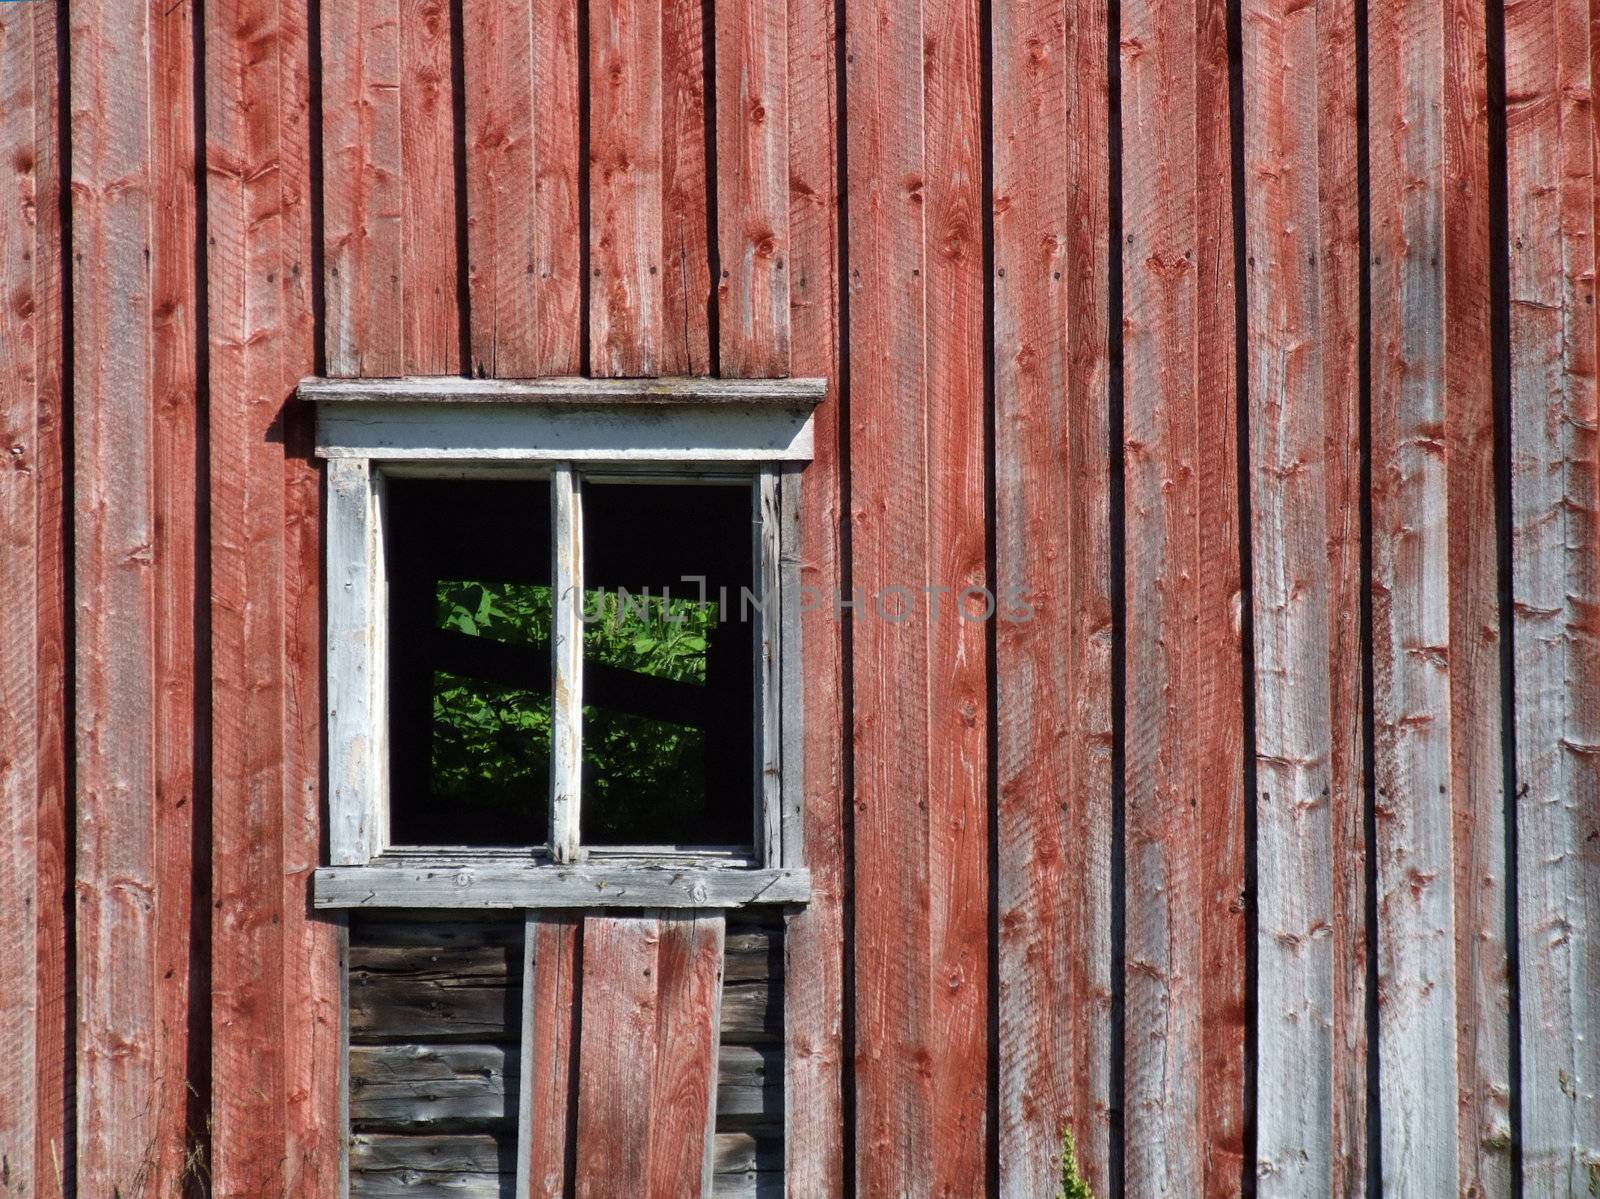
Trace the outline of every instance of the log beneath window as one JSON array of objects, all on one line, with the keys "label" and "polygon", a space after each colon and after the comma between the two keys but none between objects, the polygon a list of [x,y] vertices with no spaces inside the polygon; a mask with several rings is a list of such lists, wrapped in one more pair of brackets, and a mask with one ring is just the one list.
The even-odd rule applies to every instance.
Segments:
[{"label": "log beneath window", "polygon": [[[369,1127],[435,1132],[511,1125],[514,1118],[520,1063],[515,1047],[504,1044],[408,1043],[352,1046],[350,1052],[351,1122],[359,1130]],[[725,1038],[718,1052],[716,1113],[719,1127],[745,1130],[780,1129],[783,1117],[782,1054],[781,1046],[736,1044]],[[769,1000],[766,987],[743,988],[733,1006],[736,1025],[725,1036],[749,1039],[759,1032]]]}]

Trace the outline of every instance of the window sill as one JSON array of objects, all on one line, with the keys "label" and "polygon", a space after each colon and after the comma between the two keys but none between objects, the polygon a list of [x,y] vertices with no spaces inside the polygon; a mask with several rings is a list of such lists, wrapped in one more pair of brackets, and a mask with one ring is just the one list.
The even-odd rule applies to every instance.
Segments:
[{"label": "window sill", "polygon": [[570,907],[689,908],[734,908],[757,904],[804,904],[810,900],[810,874],[806,869],[755,869],[721,866],[583,864],[564,866],[536,862],[490,863],[453,865],[379,864],[326,867],[315,871],[312,898],[317,909],[385,908],[472,909],[531,909]]}]

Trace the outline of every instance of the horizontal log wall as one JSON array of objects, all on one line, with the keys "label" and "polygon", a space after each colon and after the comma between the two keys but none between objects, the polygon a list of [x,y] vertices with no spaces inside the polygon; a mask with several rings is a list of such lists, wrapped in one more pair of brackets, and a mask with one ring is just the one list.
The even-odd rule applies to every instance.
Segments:
[{"label": "horizontal log wall", "polygon": [[[513,1182],[519,1135],[534,1138],[534,1158],[549,1167],[534,1171],[533,1195],[563,1195],[572,1165],[563,1151],[566,1136],[579,1132],[569,1118],[552,1131],[518,1128],[523,999],[523,922],[519,919],[462,920],[458,914],[422,912],[400,920],[355,916],[349,957],[351,1189],[353,1199],[438,1191],[467,1198],[499,1199]],[[781,1193],[784,1130],[783,933],[777,919],[735,916],[727,924],[722,991],[712,1178],[713,1195],[732,1197]],[[589,1151],[617,1163],[631,1156],[603,1142]],[[604,1030],[589,1028],[586,1034],[604,1050]]]},{"label": "horizontal log wall", "polygon": [[[1600,691],[1593,0],[758,0],[179,0],[30,0],[0,6],[0,596],[0,1196],[336,1196],[347,1166],[375,1178],[417,1168],[400,1131],[363,1130],[345,1157],[339,1047],[373,1016],[343,998],[346,925],[309,905],[310,872],[325,859],[321,566],[325,482],[293,384],[304,375],[824,377],[813,463],[783,485],[801,496],[799,578],[825,598],[802,613],[807,907],[786,914],[781,1003],[723,1065],[729,1078],[784,1073],[783,1137],[718,1143],[722,1172],[785,1177],[791,1194],[1049,1195],[1067,1134],[1097,1195],[1585,1194],[1600,1178]],[[494,1073],[508,1002],[452,953],[462,1034],[433,1068]],[[556,970],[532,999],[542,1046],[572,1049],[580,925],[549,920],[538,936]],[[481,1127],[425,1158],[441,1174],[503,1175],[505,1146]],[[544,1137],[565,1115],[539,1100],[527,1116]]]}]

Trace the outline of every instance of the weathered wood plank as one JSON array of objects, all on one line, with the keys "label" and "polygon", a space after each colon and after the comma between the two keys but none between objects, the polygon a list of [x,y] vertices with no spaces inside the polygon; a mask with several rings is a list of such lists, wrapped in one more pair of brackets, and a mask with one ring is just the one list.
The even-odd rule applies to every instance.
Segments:
[{"label": "weathered wood plank", "polygon": [[[723,1176],[747,1174],[757,1172],[783,1174],[783,1153],[772,1136],[745,1132],[718,1132],[714,1139],[714,1174]],[[722,1193],[718,1182],[716,1193]]]},{"label": "weathered wood plank", "polygon": [[452,16],[449,0],[360,0],[323,9],[322,45],[340,47],[328,56],[324,74],[325,214],[325,277],[329,371],[335,375],[387,376],[458,373],[464,368],[455,206],[468,198],[456,195],[453,101]]},{"label": "weathered wood plank", "polygon": [[[580,1196],[697,1193],[708,1163],[724,922],[720,915],[666,914],[635,917],[589,916],[585,922],[575,1193]],[[632,1153],[615,1152],[619,1145],[632,1146]]]},{"label": "weathered wood plank", "polygon": [[522,1025],[522,1086],[519,1101],[519,1145],[516,1163],[518,1199],[558,1199],[567,1193],[575,1117],[578,992],[582,920],[576,913],[529,913],[525,925],[525,994]]},{"label": "weathered wood plank", "polygon": [[1520,948],[1522,1188],[1526,1194],[1577,1196],[1593,1191],[1600,1176],[1600,950],[1600,777],[1600,671],[1597,666],[1596,611],[1600,596],[1595,562],[1597,485],[1594,296],[1595,244],[1595,130],[1590,93],[1594,68],[1589,6],[1549,0],[1507,8],[1505,21],[1508,112],[1507,170],[1510,247],[1512,601],[1514,620],[1519,944]]},{"label": "weathered wood plank", "polygon": [[[286,1190],[309,1199],[335,1199],[347,1190],[346,1087],[343,1050],[347,1043],[348,920],[344,915],[312,915],[309,904],[312,872],[324,859],[325,713],[323,620],[325,588],[322,512],[323,472],[314,455],[315,412],[295,399],[287,399],[283,406],[284,552],[286,573],[283,644],[285,747],[284,838],[282,866],[285,1024],[296,1032],[286,1043]],[[312,289],[317,229],[313,220],[310,9],[295,3],[280,11],[278,57],[258,81],[277,102],[284,230],[281,265],[267,276],[284,282],[285,343],[281,393],[290,397],[296,377],[315,365],[318,333]]]},{"label": "weathered wood plank", "polygon": [[724,1044],[719,1047],[715,1107],[716,1124],[719,1129],[748,1128],[781,1129],[784,1116],[783,1051],[781,1046],[749,1046]]},{"label": "weathered wood plank", "polygon": [[[360,921],[353,932],[350,953],[350,1019],[356,1039],[501,1042],[517,1040],[522,1000],[522,940],[507,941],[503,925],[486,922],[445,926],[419,924],[416,936],[404,935],[403,925]],[[784,990],[777,973],[764,968],[768,958],[736,950],[727,957],[729,981],[723,986],[722,1040],[729,1044],[765,1045],[775,1042],[783,1032]],[[533,981],[536,989],[550,983],[556,992],[538,1001],[562,1005],[566,986],[559,972]],[[546,950],[564,960],[576,952],[560,934]],[[546,913],[540,919],[555,923],[555,913]]]},{"label": "weathered wood plank", "polygon": [[356,1133],[351,1136],[351,1169],[357,1173],[391,1170],[431,1174],[484,1174],[503,1175],[511,1172],[515,1157],[515,1144],[512,1137],[504,1133],[480,1133],[434,1135],[403,1133]]},{"label": "weathered wood plank", "polygon": [[[705,28],[712,7],[701,0],[649,0],[660,7],[660,51],[661,129],[660,133],[661,191],[659,250],[646,246],[652,255],[660,253],[662,276],[662,334],[656,374],[704,375],[714,373],[710,327],[715,295],[711,267],[713,224],[708,218],[716,192],[708,171],[708,110],[716,101],[707,95],[706,56],[714,51],[714,31]],[[601,369],[600,361],[591,359],[593,374],[626,373]]]},{"label": "weathered wood plank", "polygon": [[26,4],[0,13],[0,195],[0,274],[7,282],[6,302],[0,306],[0,371],[9,383],[0,399],[0,441],[11,455],[0,497],[0,601],[13,616],[0,631],[0,727],[7,731],[0,782],[0,995],[0,1091],[0,1159],[7,1163],[0,1193],[62,1199],[73,1189],[66,1117],[69,971],[67,928],[71,910],[67,878],[67,710],[65,700],[67,586],[63,427],[64,304],[60,209],[58,8]]},{"label": "weathered wood plank", "polygon": [[1333,902],[1333,1061],[1331,1131],[1334,1154],[1333,1195],[1355,1197],[1367,1192],[1368,1094],[1367,947],[1375,933],[1367,921],[1367,844],[1364,757],[1365,700],[1361,662],[1368,651],[1361,600],[1369,583],[1363,572],[1359,281],[1363,270],[1360,221],[1358,74],[1354,0],[1333,0],[1318,5],[1319,173],[1319,320],[1323,331],[1321,354],[1329,581],[1330,765]]},{"label": "weathered wood plank", "polygon": [[[852,283],[852,493],[854,580],[868,594],[888,595],[889,619],[866,618],[855,625],[857,1096],[857,1181],[867,1194],[963,1189],[982,1174],[986,1121],[985,1084],[970,1066],[982,1054],[987,996],[987,861],[975,847],[986,843],[986,750],[983,720],[984,638],[961,614],[960,589],[984,577],[982,434],[981,72],[979,7],[962,2],[909,5],[864,0],[846,5],[846,77]],[[940,616],[903,598],[927,586],[950,588]],[[906,504],[907,495],[930,496],[925,504]]]},{"label": "weathered wood plank", "polygon": [[449,1171],[427,1172],[406,1169],[397,1171],[372,1171],[355,1174],[352,1179],[351,1199],[418,1199],[423,1196],[447,1195],[452,1199],[509,1199],[513,1175],[466,1171]]},{"label": "weathered wood plank", "polygon": [[339,1055],[344,1034],[340,924],[308,914],[309,875],[321,859],[322,696],[320,474],[312,458],[312,412],[293,402],[295,384],[314,364],[315,331],[310,279],[313,246],[308,9],[253,0],[229,0],[208,10],[206,128],[210,390],[213,683],[212,1181],[218,1195],[274,1193],[332,1197],[340,1191],[343,1165]]},{"label": "weathered wood plank", "polygon": [[[1500,623],[1501,611],[1498,531],[1490,226],[1491,189],[1486,10],[1468,0],[1454,0],[1445,8],[1442,113],[1443,295],[1443,363],[1448,571],[1449,794],[1437,797],[1451,824],[1457,1067],[1459,1184],[1465,1194],[1513,1194],[1512,1041],[1507,933],[1508,903]],[[1581,220],[1592,227],[1592,195],[1585,186]],[[1521,19],[1522,6],[1506,7],[1507,31]],[[1418,602],[1436,605],[1437,596],[1426,579]],[[1584,163],[1590,161],[1590,130],[1580,135]],[[1585,45],[1580,86],[1590,86]],[[1585,325],[1592,361],[1593,309]],[[1380,998],[1388,995],[1380,963]],[[1410,640],[1407,651],[1416,656],[1418,641]],[[1593,262],[1591,246],[1588,271],[1591,293]]]},{"label": "weathered wood plank", "polygon": [[457,253],[456,206],[468,200],[455,192],[452,0],[399,0],[400,40],[400,174],[403,289],[400,310],[389,317],[403,322],[404,373],[427,374],[461,373],[465,367],[461,338],[462,316],[458,309],[459,283]]},{"label": "weathered wood plank", "polygon": [[582,368],[581,228],[579,221],[579,57],[576,4],[551,1],[509,7],[491,0],[468,0],[464,5],[467,205],[472,374],[509,377],[575,373]]},{"label": "weathered wood plank", "polygon": [[1493,646],[1495,617],[1464,609],[1463,579],[1486,577],[1487,483],[1490,382],[1486,269],[1487,205],[1483,10],[1452,0],[1371,10],[1371,172],[1373,655],[1377,830],[1380,1103],[1382,1107],[1382,1172],[1386,1193],[1410,1195],[1487,1186],[1501,1191],[1480,1121],[1486,1086],[1508,1086],[1494,992],[1504,986],[1496,918],[1483,919],[1483,904],[1499,891],[1497,757],[1472,763],[1472,739],[1497,744],[1494,692],[1484,693],[1484,653]]},{"label": "weathered wood plank", "polygon": [[[411,1194],[439,1186],[448,1187],[450,1195],[482,1195],[503,1199],[514,1147],[509,1137],[484,1134],[415,1135],[362,1133],[352,1137],[352,1161],[358,1181],[354,1195]],[[773,1184],[782,1195],[781,1151],[769,1138],[743,1133],[720,1133],[716,1135],[712,1195],[766,1194]]]},{"label": "weathered wood plank", "polygon": [[710,1193],[718,1199],[780,1199],[791,1192],[786,1189],[786,1179],[781,1171],[715,1175]]},{"label": "weathered wood plank", "polygon": [[1249,355],[1256,702],[1259,1017],[1257,1181],[1262,1195],[1362,1194],[1365,1188],[1365,1047],[1359,612],[1359,410],[1356,395],[1357,228],[1354,13],[1349,3],[1300,8],[1273,0],[1254,0],[1244,11],[1245,188],[1249,298]]},{"label": "weathered wood plank", "polygon": [[[350,1118],[358,1128],[387,1130],[482,1129],[516,1124],[532,1129],[534,1194],[559,1193],[570,1097],[571,1015],[563,1032],[552,1037],[541,1025],[533,1027],[542,1044],[534,1046],[534,1066],[544,1098],[520,1096],[523,1075],[518,1045],[446,1042],[412,1042],[350,1046]],[[717,1129],[756,1129],[769,1134],[780,1131],[784,1120],[781,1044],[747,1045],[725,1041],[717,1050]],[[571,1000],[573,988],[557,979],[553,998]],[[566,966],[559,940],[556,951],[545,960]],[[552,1018],[558,1013],[540,993],[533,1000],[546,1005]],[[542,1146],[538,1137],[553,1138]]]},{"label": "weathered wood plank", "polygon": [[[923,0],[923,171],[920,199],[925,207],[922,318],[927,378],[921,429],[926,521],[921,580],[949,587],[952,603],[909,630],[926,638],[927,861],[913,885],[926,892],[929,940],[923,976],[915,984],[928,992],[931,1180],[936,1195],[970,1193],[986,1175],[989,1136],[988,1074],[973,1067],[988,1056],[989,964],[988,636],[982,590],[989,584],[986,515],[986,311],[984,237],[984,5],[975,0]],[[921,797],[882,790],[878,802],[905,817]],[[875,481],[877,501],[903,506],[907,493],[884,476]],[[904,685],[889,677],[874,681],[886,699]],[[884,572],[876,576],[881,584],[917,579]],[[901,869],[891,858],[868,869]]]},{"label": "weathered wood plank", "polygon": [[776,929],[762,928],[742,928],[731,923],[725,941],[725,983],[758,979],[782,979],[785,974],[783,933]]},{"label": "weathered wood plank", "polygon": [[335,459],[327,468],[326,507],[328,592],[326,598],[328,694],[327,717],[328,782],[330,793],[328,828],[330,863],[362,865],[382,851],[388,840],[387,811],[374,798],[385,793],[388,765],[386,726],[387,656],[382,647],[383,609],[386,581],[380,480],[375,480],[367,459]]},{"label": "weathered wood plank", "polygon": [[662,89],[661,4],[655,0],[589,0],[590,59],[589,236],[592,279],[589,312],[591,370],[598,376],[646,376],[671,373],[663,368],[665,331],[662,223]]},{"label": "weathered wood plank", "polygon": [[[658,991],[656,1037],[660,1043],[651,1087],[646,1194],[705,1194],[713,1162],[713,1136],[718,1109],[718,1071],[725,922],[723,912],[670,913],[662,917],[656,972]],[[634,1085],[624,1051],[614,1067],[617,1085]],[[580,1074],[579,1091],[590,1085],[590,1075]]]},{"label": "weathered wood plank", "polygon": [[330,458],[351,457],[405,460],[608,462],[757,462],[806,461],[812,454],[810,406],[693,405],[669,410],[660,406],[597,407],[481,404],[456,408],[435,404],[401,404],[325,404],[318,417],[318,455]]},{"label": "weathered wood plank", "polygon": [[1193,414],[1183,416],[1185,449],[1169,456],[1174,465],[1186,462],[1196,480],[1194,533],[1177,555],[1193,584],[1193,608],[1178,618],[1190,622],[1196,638],[1192,695],[1173,747],[1192,746],[1188,797],[1195,820],[1187,845],[1172,844],[1180,874],[1188,874],[1199,928],[1204,929],[1199,1014],[1203,1027],[1202,1087],[1198,1104],[1190,1103],[1204,1153],[1203,1194],[1216,1198],[1237,1195],[1250,1168],[1245,1159],[1245,1043],[1253,1035],[1246,1018],[1246,911],[1240,897],[1246,890],[1243,677],[1240,518],[1249,497],[1240,493],[1238,466],[1238,375],[1232,206],[1243,199],[1233,190],[1231,130],[1221,115],[1230,110],[1228,4],[1217,0],[1201,0],[1192,18],[1195,30],[1196,191],[1195,196],[1196,328]]},{"label": "weathered wood plank", "polygon": [[999,914],[1000,1193],[1020,1199],[1048,1192],[1058,1181],[1063,1128],[1073,1130],[1084,1176],[1099,1194],[1108,1188],[1111,1075],[1111,610],[1105,562],[1109,554],[1109,367],[1106,20],[1097,5],[1051,1],[994,8],[995,140],[996,558],[999,590],[1008,609],[1021,600],[1031,608],[1029,620],[1002,620],[997,629],[996,703],[1005,716],[999,723]]},{"label": "weathered wood plank", "polygon": [[[581,481],[570,464],[561,462],[552,469],[550,498],[551,514],[550,568],[554,594],[551,665],[552,722],[549,777],[549,852],[554,862],[563,866],[580,860],[583,686],[583,510]],[[529,803],[538,803],[539,796],[529,796]]]},{"label": "weathered wood plank", "polygon": [[350,1118],[354,1127],[427,1129],[454,1125],[509,1125],[515,1120],[521,1075],[518,1049],[504,1045],[407,1044],[373,1046],[353,1045],[350,1050]]},{"label": "weathered wood plank", "polygon": [[445,1039],[484,1042],[515,1040],[518,1015],[522,1009],[522,957],[520,938],[516,946],[497,944],[426,948],[378,947],[364,943],[364,931],[358,926],[350,952],[350,1030],[356,1039],[378,1037],[432,1042]]},{"label": "weathered wood plank", "polygon": [[1150,0],[1122,10],[1124,259],[1127,678],[1126,1186],[1131,1194],[1181,1188],[1210,1196],[1236,1193],[1243,1177],[1244,873],[1236,414],[1225,9],[1221,2]]},{"label": "weathered wood plank", "polygon": [[718,244],[722,275],[717,282],[721,374],[737,377],[782,376],[789,373],[790,306],[789,283],[789,151],[788,0],[719,0],[715,5],[715,32]]},{"label": "weathered wood plank", "polygon": [[708,251],[703,9],[698,0],[590,0],[590,253],[593,276],[589,311],[591,371],[602,377],[708,373],[710,280]]},{"label": "weathered wood plank", "polygon": [[340,49],[324,56],[323,80],[325,339],[329,372],[341,376],[394,376],[407,373],[401,313],[405,301],[401,134],[402,86],[400,0],[353,0],[320,6],[322,46]]},{"label": "weathered wood plank", "polygon": [[[752,606],[753,676],[756,681],[752,720],[753,743],[757,748],[752,788],[755,799],[753,816],[758,860],[768,867],[785,865],[783,789],[784,709],[783,697],[785,640],[783,636],[782,515],[780,508],[780,477],[777,466],[766,466],[760,469],[751,484],[751,551],[757,600]],[[786,864],[799,867],[799,860]]]},{"label": "weathered wood plank", "polygon": [[[843,896],[846,888],[843,739],[839,733],[846,719],[842,625],[824,603],[802,608],[799,619],[803,658],[803,849],[814,882],[811,902],[788,918],[782,946],[788,961],[783,999],[787,1102],[783,1165],[793,1194],[837,1195],[844,1191],[845,1137],[843,1019],[845,1009]],[[789,11],[789,169],[791,371],[836,380],[840,361],[839,174],[839,81],[836,74],[836,11],[834,5],[791,3]],[[800,512],[799,583],[824,593],[843,577],[842,443],[847,436],[836,400],[823,403],[813,417],[815,458],[808,468]],[[728,1029],[725,986],[724,1035]],[[728,980],[736,977],[730,960]]]},{"label": "weathered wood plank", "polygon": [[620,404],[771,405],[797,407],[817,404],[826,397],[827,381],[824,377],[769,379],[658,377],[646,379],[609,379],[574,377],[511,379],[409,377],[393,379],[307,378],[300,383],[300,395],[307,400],[352,403],[461,403],[516,402],[607,406]]},{"label": "weathered wood plank", "polygon": [[77,772],[77,1185],[85,1193],[177,1188],[183,1160],[188,1111],[189,899],[194,753],[194,482],[196,465],[193,60],[192,10],[153,3],[129,8],[92,2],[71,7],[73,255],[93,267],[73,274]]},{"label": "weathered wood plank", "polygon": [[509,865],[467,865],[438,868],[416,868],[387,864],[368,867],[328,867],[316,871],[314,895],[317,908],[446,908],[650,907],[654,908],[737,907],[749,904],[805,903],[810,893],[809,873],[802,869],[749,869],[625,866],[587,864],[559,867],[547,864]]},{"label": "weathered wood plank", "polygon": [[[844,10],[851,316],[849,345],[852,547],[855,583],[869,589],[925,578],[928,547],[924,508],[901,502],[905,495],[926,495],[929,483],[923,428],[927,407],[923,286],[925,228],[922,5],[856,0]],[[925,868],[928,858],[928,646],[924,628],[872,619],[854,626],[854,910],[856,1186],[866,1194],[920,1194],[932,1191],[932,1041],[926,947],[931,943]]]}]

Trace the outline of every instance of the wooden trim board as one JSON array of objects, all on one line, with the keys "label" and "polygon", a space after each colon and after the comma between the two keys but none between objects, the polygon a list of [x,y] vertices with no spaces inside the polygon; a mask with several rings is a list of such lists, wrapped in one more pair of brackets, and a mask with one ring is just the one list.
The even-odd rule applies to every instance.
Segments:
[{"label": "wooden trim board", "polygon": [[572,907],[726,908],[758,904],[803,904],[810,899],[810,876],[805,869],[743,869],[726,867],[551,865],[530,862],[524,865],[494,864],[459,866],[337,866],[319,869],[314,876],[314,906],[319,909],[374,908],[481,909],[526,909]]}]

